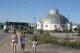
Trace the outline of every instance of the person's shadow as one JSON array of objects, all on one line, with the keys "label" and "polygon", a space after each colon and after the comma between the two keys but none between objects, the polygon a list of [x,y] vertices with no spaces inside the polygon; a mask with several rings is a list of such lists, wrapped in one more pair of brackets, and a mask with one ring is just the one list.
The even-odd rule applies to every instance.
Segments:
[{"label": "person's shadow", "polygon": [[[58,53],[60,52],[52,51],[46,51],[44,52],[38,51],[35,53]],[[32,53],[32,51],[26,51],[22,52],[20,51],[15,52],[18,53]]]},{"label": "person's shadow", "polygon": [[[52,51],[47,51],[43,52],[39,51],[35,53],[58,53],[60,52]],[[23,53],[33,53],[30,51],[26,51]]]},{"label": "person's shadow", "polygon": [[[30,51],[26,51],[23,53],[33,53]],[[38,53],[44,53],[42,52],[35,52]]]}]

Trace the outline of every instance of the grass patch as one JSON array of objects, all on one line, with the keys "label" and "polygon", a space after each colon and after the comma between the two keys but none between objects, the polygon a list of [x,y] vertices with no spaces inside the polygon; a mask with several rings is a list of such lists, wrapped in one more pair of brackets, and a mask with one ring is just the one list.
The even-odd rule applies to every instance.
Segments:
[{"label": "grass patch", "polygon": [[79,49],[80,49],[80,40],[78,41],[70,42],[70,40],[63,40],[61,41],[53,40],[53,44],[61,46],[74,48]]},{"label": "grass patch", "polygon": [[50,43],[53,43],[53,40],[47,35],[42,35],[44,34],[40,35],[36,35],[36,38],[38,42],[38,44]]}]

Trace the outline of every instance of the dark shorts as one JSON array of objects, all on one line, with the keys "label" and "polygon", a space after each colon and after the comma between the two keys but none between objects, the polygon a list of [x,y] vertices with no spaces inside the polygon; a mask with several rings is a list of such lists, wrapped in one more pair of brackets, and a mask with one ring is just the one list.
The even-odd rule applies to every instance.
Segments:
[{"label": "dark shorts", "polygon": [[21,48],[25,49],[23,48],[25,48],[25,44],[21,44]]},{"label": "dark shorts", "polygon": [[13,42],[11,43],[15,43],[17,42]]},{"label": "dark shorts", "polygon": [[17,43],[16,40],[15,42],[11,42],[13,43]]}]

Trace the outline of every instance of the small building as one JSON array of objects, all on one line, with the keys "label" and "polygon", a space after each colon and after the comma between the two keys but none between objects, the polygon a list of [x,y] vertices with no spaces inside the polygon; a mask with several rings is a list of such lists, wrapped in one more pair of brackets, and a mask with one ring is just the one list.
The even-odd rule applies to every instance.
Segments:
[{"label": "small building", "polygon": [[0,23],[0,29],[3,29],[4,24],[2,23]]}]

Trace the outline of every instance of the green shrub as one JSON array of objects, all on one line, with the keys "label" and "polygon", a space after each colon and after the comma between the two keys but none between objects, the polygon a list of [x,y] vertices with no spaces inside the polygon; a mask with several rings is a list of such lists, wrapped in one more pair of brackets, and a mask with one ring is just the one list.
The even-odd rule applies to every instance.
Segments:
[{"label": "green shrub", "polygon": [[36,30],[41,34],[43,34],[43,30],[39,29],[40,30]]},{"label": "green shrub", "polygon": [[45,35],[36,35],[36,38],[39,44],[46,43],[52,43],[53,41],[49,36]]},{"label": "green shrub", "polygon": [[52,43],[56,45],[59,45],[59,41],[58,43],[57,39],[54,39]]},{"label": "green shrub", "polygon": [[55,41],[54,39],[53,44],[62,46],[69,47],[73,48],[80,49],[80,41],[69,42],[71,41],[69,40],[63,40],[59,42],[56,40]]},{"label": "green shrub", "polygon": [[32,29],[27,28],[29,29],[25,30],[18,30],[21,32],[32,33],[33,33],[34,30]]}]

